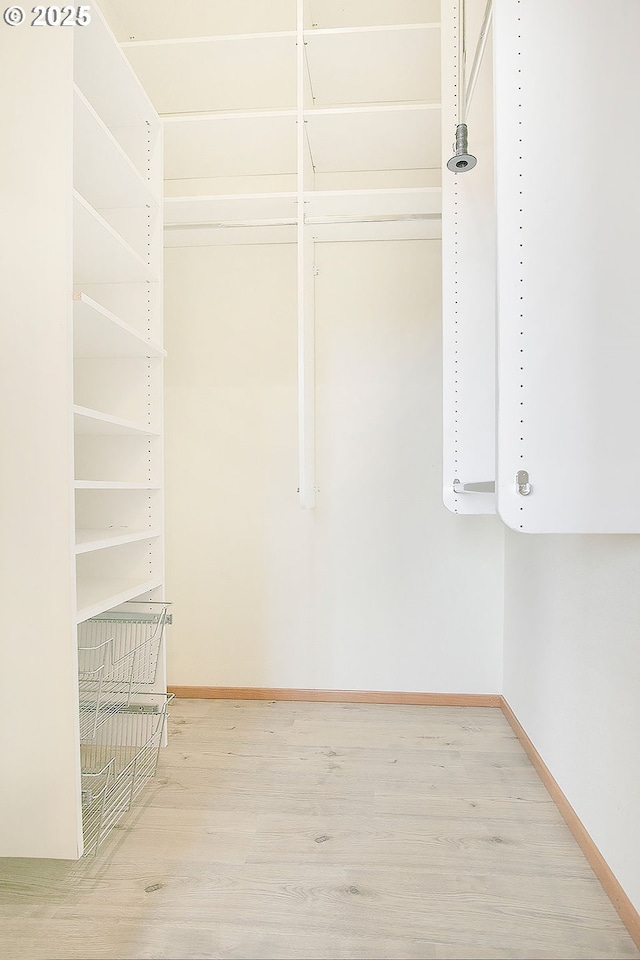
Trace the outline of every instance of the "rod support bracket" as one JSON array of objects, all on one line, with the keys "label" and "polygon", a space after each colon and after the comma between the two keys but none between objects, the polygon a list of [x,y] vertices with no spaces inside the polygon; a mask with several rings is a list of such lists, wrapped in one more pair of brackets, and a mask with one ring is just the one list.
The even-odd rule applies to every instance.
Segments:
[{"label": "rod support bracket", "polygon": [[459,123],[456,128],[455,154],[447,163],[447,168],[454,173],[462,173],[467,172],[475,167],[477,163],[476,157],[468,153],[468,129],[466,123]]}]

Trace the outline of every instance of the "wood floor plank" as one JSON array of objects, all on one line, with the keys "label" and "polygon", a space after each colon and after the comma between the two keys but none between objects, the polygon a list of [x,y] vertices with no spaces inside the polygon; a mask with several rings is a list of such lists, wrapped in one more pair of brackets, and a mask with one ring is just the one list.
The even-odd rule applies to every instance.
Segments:
[{"label": "wood floor plank", "polygon": [[162,755],[158,777],[95,857],[79,862],[0,860],[0,956],[5,960],[192,960],[226,958],[253,960],[546,960],[638,960],[640,955],[500,711],[489,708],[418,707],[405,705],[208,701],[179,701],[172,704],[169,745]]},{"label": "wood floor plank", "polygon": [[528,822],[560,822],[561,818],[555,805],[549,797],[524,799],[520,797],[484,797],[479,790],[478,795],[462,798],[458,797],[442,796],[439,792],[426,795],[424,791],[411,794],[401,794],[384,789],[375,793],[374,808],[376,814],[394,817],[414,816],[427,818],[431,820],[453,818],[467,818],[494,822],[502,820],[517,820],[524,814],[523,805],[526,804],[526,814]]}]

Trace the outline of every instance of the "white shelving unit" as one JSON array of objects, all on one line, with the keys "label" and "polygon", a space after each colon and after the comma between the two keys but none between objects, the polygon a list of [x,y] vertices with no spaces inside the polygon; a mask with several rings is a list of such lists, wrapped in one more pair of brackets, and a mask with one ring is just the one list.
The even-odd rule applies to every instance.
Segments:
[{"label": "white shelving unit", "polygon": [[165,246],[284,243],[298,245],[299,487],[302,506],[315,505],[313,453],[314,248],[317,242],[424,239],[441,238],[441,73],[439,1],[428,0],[280,0],[267,19],[264,3],[208,4],[198,22],[191,8],[192,36],[164,10],[165,35],[156,20],[151,33],[127,0],[111,0],[111,7],[119,17],[123,47],[163,119],[165,138]]},{"label": "white shelving unit", "polygon": [[[161,271],[162,138],[158,115],[99,13],[93,31],[79,37],[74,50],[74,275],[73,322],[74,392],[76,559],[78,578],[78,621],[140,595],[158,600],[163,577],[162,526],[162,397],[161,294],[158,289]],[[130,475],[132,460],[137,466],[135,480]],[[164,668],[158,688],[164,689]]]},{"label": "white shelving unit", "polygon": [[[162,136],[157,113],[95,5],[91,7],[91,25],[73,30],[4,32],[0,57],[11,79],[0,92],[11,136],[4,175],[13,201],[3,212],[8,235],[6,301],[12,317],[2,341],[2,375],[14,402],[0,413],[0,435],[5,449],[13,451],[12,481],[3,486],[7,506],[0,574],[7,589],[5,625],[12,642],[0,665],[0,689],[11,723],[11,740],[0,739],[3,780],[0,856],[76,858],[83,852],[76,624],[128,600],[162,600],[164,580],[162,466],[162,298],[160,286],[162,242]],[[167,688],[163,661],[151,692],[160,694]],[[47,738],[33,704],[47,702]],[[20,88],[22,96],[14,106],[11,91]]]},{"label": "white shelving unit", "polygon": [[[325,0],[303,3],[293,0],[277,8],[288,31],[222,33],[225,28],[264,24],[259,4],[254,5],[254,21],[247,20],[247,6],[237,13],[209,10],[209,34],[168,40],[138,34],[142,25],[125,4],[116,0],[114,4],[132,40],[122,45],[163,118],[165,137],[165,244],[296,242],[299,234],[292,228],[301,217],[306,225],[322,216],[322,195],[326,193],[334,223],[317,224],[315,240],[438,235],[436,198],[440,183],[441,153],[439,4],[431,1],[338,4]],[[396,213],[396,221],[406,227],[389,227],[394,210],[386,206],[379,191],[412,190]],[[376,219],[385,224],[377,233],[370,227],[348,231],[343,221],[350,217]],[[169,91],[160,79],[169,72],[181,78]],[[299,35],[305,51],[301,63],[296,62]],[[305,194],[301,210],[294,206],[300,191]],[[427,188],[434,202],[423,208]],[[304,138],[298,139],[298,121],[304,125]],[[181,113],[181,102],[191,111]]]}]

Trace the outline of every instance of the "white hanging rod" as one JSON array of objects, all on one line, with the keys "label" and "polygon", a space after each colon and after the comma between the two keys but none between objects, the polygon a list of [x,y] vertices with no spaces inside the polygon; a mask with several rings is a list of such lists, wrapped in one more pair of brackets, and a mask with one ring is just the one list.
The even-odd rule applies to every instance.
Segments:
[{"label": "white hanging rod", "polygon": [[[464,91],[462,122],[466,122],[470,106],[477,81],[485,50],[492,21],[493,7],[493,0],[487,0],[484,16],[471,70],[466,88],[463,87],[465,78],[463,68],[460,86]],[[461,19],[461,30],[464,30],[465,15],[464,10],[466,0],[461,0],[463,12]],[[466,57],[463,38],[463,57]]]}]

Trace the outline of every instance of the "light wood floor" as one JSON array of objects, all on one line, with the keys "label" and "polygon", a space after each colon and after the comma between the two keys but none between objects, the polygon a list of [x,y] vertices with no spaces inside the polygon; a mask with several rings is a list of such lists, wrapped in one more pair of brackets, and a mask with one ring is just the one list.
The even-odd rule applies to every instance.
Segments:
[{"label": "light wood floor", "polygon": [[95,859],[76,863],[0,859],[0,956],[5,960],[108,960],[204,958],[316,958],[332,960],[351,958],[508,958],[512,960],[579,958],[639,958],[638,952],[498,709],[181,700],[172,706],[170,746],[163,752],[158,779]]}]

